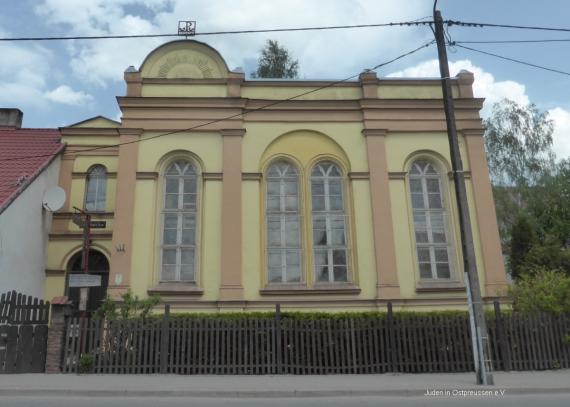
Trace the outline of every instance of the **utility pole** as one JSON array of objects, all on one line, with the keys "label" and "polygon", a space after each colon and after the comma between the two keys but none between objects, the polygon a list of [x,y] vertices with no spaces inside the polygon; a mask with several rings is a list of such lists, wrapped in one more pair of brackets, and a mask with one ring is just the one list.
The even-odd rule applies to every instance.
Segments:
[{"label": "utility pole", "polygon": [[462,163],[457,134],[453,100],[444,34],[443,20],[440,12],[434,6],[435,37],[437,45],[442,86],[444,108],[445,112],[453,176],[459,217],[463,259],[464,274],[469,304],[469,312],[471,324],[473,348],[477,380],[477,384],[490,385],[494,384],[488,349],[488,336],[478,276],[470,217]]}]

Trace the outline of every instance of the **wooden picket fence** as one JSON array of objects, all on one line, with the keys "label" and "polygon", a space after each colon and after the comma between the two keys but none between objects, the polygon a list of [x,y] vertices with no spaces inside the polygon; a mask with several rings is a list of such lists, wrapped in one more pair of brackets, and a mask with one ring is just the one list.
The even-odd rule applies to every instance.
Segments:
[{"label": "wooden picket fence", "polygon": [[11,291],[0,295],[0,373],[37,373],[44,372],[47,348],[48,320],[50,304],[38,298]]},{"label": "wooden picket fence", "polygon": [[[167,311],[163,319],[117,321],[85,320],[75,318],[68,320],[62,367],[64,372],[86,371],[96,373],[123,373],[134,374],[157,373],[194,374],[355,374],[397,372],[459,372],[475,370],[467,315],[394,314],[390,311],[383,318],[301,319],[282,318],[278,312],[274,318],[252,318],[234,319],[193,317],[189,318],[172,318]],[[502,314],[499,309],[497,314],[488,320],[490,347],[494,368],[498,370],[524,370],[570,368],[570,315],[530,315]]]}]

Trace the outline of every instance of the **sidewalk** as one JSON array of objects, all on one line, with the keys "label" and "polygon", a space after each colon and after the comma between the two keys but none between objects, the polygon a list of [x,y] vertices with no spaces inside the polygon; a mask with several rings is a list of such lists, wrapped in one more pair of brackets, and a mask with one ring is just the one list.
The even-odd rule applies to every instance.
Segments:
[{"label": "sidewalk", "polygon": [[422,396],[429,390],[505,390],[505,394],[521,394],[570,393],[570,370],[523,372],[494,372],[496,386],[476,386],[474,373],[446,374],[389,374],[377,375],[277,376],[230,376],[126,375],[24,374],[0,375],[0,396],[126,396],[181,397],[328,397],[357,395],[362,396]]}]

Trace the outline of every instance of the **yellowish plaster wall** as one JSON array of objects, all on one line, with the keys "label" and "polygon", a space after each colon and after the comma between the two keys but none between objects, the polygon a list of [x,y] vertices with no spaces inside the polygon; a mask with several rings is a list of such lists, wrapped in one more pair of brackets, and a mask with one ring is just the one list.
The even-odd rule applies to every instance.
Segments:
[{"label": "yellowish plaster wall", "polygon": [[[383,99],[442,99],[442,90],[440,84],[435,84],[433,85],[414,86],[410,85],[380,85],[377,90],[378,98]],[[452,86],[452,93],[453,97],[458,97],[458,90],[457,86]]]},{"label": "yellowish plaster wall", "polygon": [[178,84],[174,85],[164,84],[143,84],[142,89],[142,96],[145,97],[227,97],[227,89],[226,85],[184,85]]},{"label": "yellowish plaster wall", "polygon": [[318,87],[309,87],[293,86],[281,87],[268,85],[266,86],[247,86],[247,84],[242,87],[242,97],[253,99],[265,99],[269,100],[278,99],[284,99],[303,94],[312,90],[317,90],[294,100],[357,100],[362,98],[362,89],[359,84],[352,87],[332,87],[321,89]]}]

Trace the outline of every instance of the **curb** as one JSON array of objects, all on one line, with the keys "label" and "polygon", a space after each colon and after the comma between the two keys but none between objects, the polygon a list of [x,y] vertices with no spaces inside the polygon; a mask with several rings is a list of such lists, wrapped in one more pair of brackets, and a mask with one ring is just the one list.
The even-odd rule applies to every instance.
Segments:
[{"label": "curb", "polygon": [[[47,389],[43,390],[35,389],[0,389],[0,396],[23,397],[35,397],[39,396],[48,397],[142,397],[165,398],[185,397],[204,398],[311,398],[334,397],[424,397],[425,389],[379,390],[295,390],[260,391],[189,390],[167,390],[163,391],[139,390],[61,390]],[[570,388],[503,388],[497,387],[471,388],[456,388],[460,390],[505,390],[505,396],[512,394],[524,395],[541,394],[570,394]],[[433,396],[433,398],[469,398],[469,396]],[[476,396],[485,398],[488,396]]]}]

